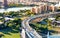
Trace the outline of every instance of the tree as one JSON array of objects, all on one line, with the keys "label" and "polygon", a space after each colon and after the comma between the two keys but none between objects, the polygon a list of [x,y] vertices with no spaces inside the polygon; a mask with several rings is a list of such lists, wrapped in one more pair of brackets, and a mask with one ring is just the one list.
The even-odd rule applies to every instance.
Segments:
[{"label": "tree", "polygon": [[34,13],[29,10],[26,10],[26,15],[34,15]]},{"label": "tree", "polygon": [[6,23],[7,27],[10,27],[15,29],[19,29],[20,26],[21,28],[21,19],[17,18],[14,19],[16,20],[11,20],[7,22]]}]

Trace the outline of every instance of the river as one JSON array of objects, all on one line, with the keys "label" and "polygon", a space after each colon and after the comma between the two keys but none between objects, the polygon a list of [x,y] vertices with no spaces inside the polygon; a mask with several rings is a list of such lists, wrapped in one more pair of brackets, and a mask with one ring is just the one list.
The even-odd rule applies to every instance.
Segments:
[{"label": "river", "polygon": [[15,11],[26,10],[33,8],[31,7],[15,7],[11,8],[5,9],[0,9],[0,13],[8,12],[13,11],[17,12]]}]

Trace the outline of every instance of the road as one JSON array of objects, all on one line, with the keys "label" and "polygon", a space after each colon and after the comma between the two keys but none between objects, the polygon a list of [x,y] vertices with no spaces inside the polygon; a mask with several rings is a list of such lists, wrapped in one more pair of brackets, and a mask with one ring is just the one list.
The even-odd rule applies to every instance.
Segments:
[{"label": "road", "polygon": [[34,29],[30,27],[29,22],[33,20],[38,17],[43,17],[44,18],[50,16],[54,14],[60,14],[60,12],[56,12],[54,13],[50,13],[44,14],[36,15],[32,17],[30,17],[22,21],[22,26],[24,29],[26,33],[29,37],[30,38],[42,38],[42,36],[37,33]]}]

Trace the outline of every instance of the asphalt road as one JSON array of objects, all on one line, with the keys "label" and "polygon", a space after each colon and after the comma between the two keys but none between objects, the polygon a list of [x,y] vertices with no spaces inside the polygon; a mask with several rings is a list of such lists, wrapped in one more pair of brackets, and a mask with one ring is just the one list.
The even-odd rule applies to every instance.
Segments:
[{"label": "asphalt road", "polygon": [[60,12],[56,12],[54,13],[50,13],[37,15],[32,17],[30,17],[22,21],[22,26],[29,37],[30,38],[42,38],[42,36],[37,33],[34,29],[29,26],[29,22],[32,20],[33,20],[38,17],[46,17],[50,16],[54,14],[60,14]]}]

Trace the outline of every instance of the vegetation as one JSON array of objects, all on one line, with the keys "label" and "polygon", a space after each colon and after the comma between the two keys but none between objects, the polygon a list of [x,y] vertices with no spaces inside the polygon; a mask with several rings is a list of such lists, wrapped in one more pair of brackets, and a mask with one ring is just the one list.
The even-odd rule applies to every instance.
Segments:
[{"label": "vegetation", "polygon": [[15,12],[11,11],[12,12],[8,12],[4,13],[5,16],[9,16],[13,17],[14,16],[18,16],[19,14],[19,12]]},{"label": "vegetation", "polygon": [[[20,38],[20,29],[19,29],[21,26],[21,20],[22,22],[21,17],[23,18],[25,16],[31,16],[36,15],[29,10],[20,10],[22,11],[14,12],[13,11],[9,12],[1,13],[0,16],[1,17],[3,18],[0,18],[0,22],[4,22],[1,24],[0,25],[0,31],[1,37],[0,38]],[[5,20],[5,17],[12,18],[15,20]]]},{"label": "vegetation", "polygon": [[48,32],[48,31],[52,33],[52,32],[56,32],[53,30],[53,28],[51,24],[51,20],[45,19],[43,21],[35,23],[31,23],[30,26],[35,29],[38,33],[41,33],[46,35]]},{"label": "vegetation", "polygon": [[8,7],[20,7],[31,6],[39,6],[34,4],[29,5],[19,4],[8,4]]},{"label": "vegetation", "polygon": [[20,38],[20,32],[17,30],[9,28],[5,28],[7,29],[0,30],[0,38]]},{"label": "vegetation", "polygon": [[16,20],[11,20],[5,23],[7,26],[8,27],[10,27],[14,29],[19,29],[20,26],[21,28],[21,19],[17,18],[14,19]]},{"label": "vegetation", "polygon": [[60,20],[60,14],[55,17],[56,19],[55,18],[56,21]]},{"label": "vegetation", "polygon": [[[17,13],[17,12],[9,12],[9,13],[3,13],[3,14],[1,12],[0,17],[2,17],[2,18],[0,18],[0,22],[3,22],[2,24],[0,24],[0,38],[20,38],[20,30],[19,29],[21,27],[21,19],[17,17],[19,12]],[[14,20],[7,20],[7,21],[5,21],[5,16],[11,16],[9,17],[10,18],[10,17],[13,18],[13,16],[16,16],[14,19]],[[12,16],[12,17],[11,17]]]},{"label": "vegetation", "polygon": [[26,5],[20,4],[10,4],[7,6],[12,7],[24,7]]},{"label": "vegetation", "polygon": [[[21,26],[21,19],[17,18],[13,19],[15,20],[10,20],[6,22],[4,23],[6,24],[0,24],[0,34],[4,35],[0,37],[3,38],[20,38],[20,29],[19,29]],[[3,26],[6,25],[6,27]]]},{"label": "vegetation", "polygon": [[0,8],[2,8],[1,5]]},{"label": "vegetation", "polygon": [[36,14],[30,11],[32,10],[21,10],[17,12],[12,12],[14,11],[4,13],[6,17],[7,16],[16,17],[21,16],[19,17],[26,16],[32,16]]},{"label": "vegetation", "polygon": [[35,15],[36,14],[30,11],[31,10],[26,10],[26,15],[31,16]]}]

